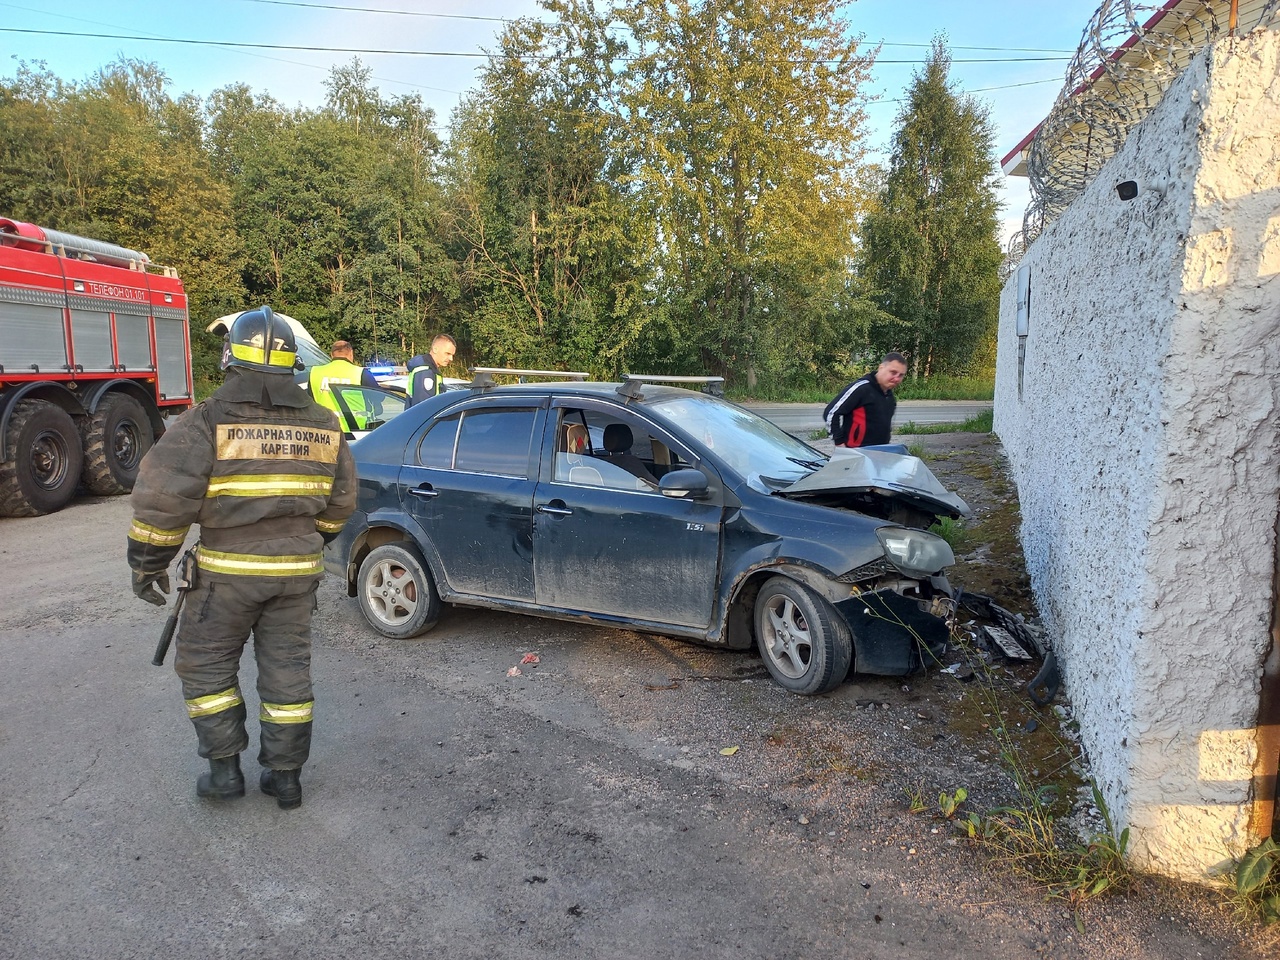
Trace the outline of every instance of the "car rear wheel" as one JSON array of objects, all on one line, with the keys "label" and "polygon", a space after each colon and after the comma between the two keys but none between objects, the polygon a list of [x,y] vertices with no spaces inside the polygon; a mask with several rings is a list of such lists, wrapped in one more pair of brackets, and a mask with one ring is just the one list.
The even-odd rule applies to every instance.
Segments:
[{"label": "car rear wheel", "polygon": [[808,588],[785,577],[774,577],[763,585],[755,601],[755,625],[758,646],[767,668],[776,681],[790,691],[804,695],[820,694],[836,687],[845,679],[852,661],[852,638],[849,629],[829,603]]},{"label": "car rear wheel", "polygon": [[402,639],[417,636],[431,629],[439,619],[442,605],[433,579],[419,551],[408,543],[393,543],[376,547],[362,562],[358,575],[357,592],[362,612],[369,623],[377,632],[389,638]]}]

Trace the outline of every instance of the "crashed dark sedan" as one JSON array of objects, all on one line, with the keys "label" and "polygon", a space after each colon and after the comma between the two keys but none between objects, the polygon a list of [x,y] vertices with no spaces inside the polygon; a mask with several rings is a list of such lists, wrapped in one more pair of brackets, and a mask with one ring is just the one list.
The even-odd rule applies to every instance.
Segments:
[{"label": "crashed dark sedan", "polygon": [[758,648],[772,677],[793,693],[819,694],[840,684],[850,672],[895,675],[916,671],[944,646],[954,603],[944,572],[955,559],[946,541],[927,530],[938,517],[964,517],[969,508],[903,448],[870,448],[829,458],[749,411],[713,395],[636,376],[615,384],[572,381],[495,385],[481,374],[470,390],[448,392],[418,404],[352,445],[360,479],[357,511],[325,553],[328,571],[340,576],[374,630],[390,638],[416,637],[435,626],[446,602],[647,631],[732,649]]}]

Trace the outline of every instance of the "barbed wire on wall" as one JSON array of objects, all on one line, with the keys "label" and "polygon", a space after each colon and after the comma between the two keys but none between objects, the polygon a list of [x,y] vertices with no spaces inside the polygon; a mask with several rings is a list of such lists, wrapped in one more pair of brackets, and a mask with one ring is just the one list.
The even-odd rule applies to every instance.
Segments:
[{"label": "barbed wire on wall", "polygon": [[[1130,130],[1156,106],[1175,79],[1207,44],[1232,32],[1231,13],[1233,4],[1227,0],[1201,0],[1178,3],[1141,3],[1130,0],[1103,0],[1085,29],[1080,44],[1067,69],[1063,89],[1029,145],[1027,165],[1032,198],[1024,214],[1021,232],[1010,239],[1001,276],[1008,277],[1027,247],[1076,199],[1106,161],[1120,149]],[[1236,0],[1235,36],[1280,20],[1280,0]]]}]

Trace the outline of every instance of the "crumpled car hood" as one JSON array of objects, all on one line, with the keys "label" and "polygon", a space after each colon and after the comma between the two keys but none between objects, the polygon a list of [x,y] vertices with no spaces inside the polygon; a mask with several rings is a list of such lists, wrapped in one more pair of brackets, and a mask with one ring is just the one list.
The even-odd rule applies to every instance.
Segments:
[{"label": "crumpled car hood", "polygon": [[813,473],[778,491],[778,495],[798,499],[841,493],[869,493],[956,518],[970,516],[971,510],[963,499],[945,488],[920,458],[878,450],[850,450],[842,452]]}]

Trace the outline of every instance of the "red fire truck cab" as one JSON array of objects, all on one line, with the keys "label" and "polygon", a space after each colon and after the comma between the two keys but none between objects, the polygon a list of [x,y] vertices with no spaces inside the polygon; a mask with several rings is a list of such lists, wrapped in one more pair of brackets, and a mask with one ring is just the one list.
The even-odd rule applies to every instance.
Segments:
[{"label": "red fire truck cab", "polygon": [[164,429],[164,417],[191,407],[193,395],[187,297],[174,269],[156,266],[141,252],[0,217],[0,516],[32,516],[60,510],[82,486],[88,494],[107,495],[131,491],[141,459]]}]

